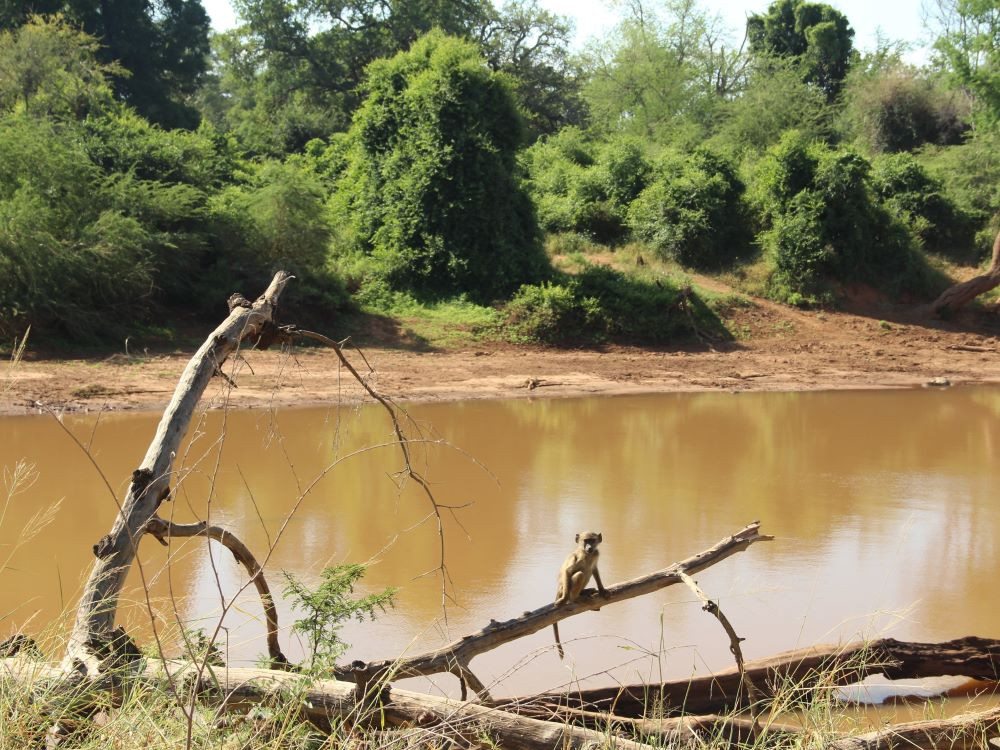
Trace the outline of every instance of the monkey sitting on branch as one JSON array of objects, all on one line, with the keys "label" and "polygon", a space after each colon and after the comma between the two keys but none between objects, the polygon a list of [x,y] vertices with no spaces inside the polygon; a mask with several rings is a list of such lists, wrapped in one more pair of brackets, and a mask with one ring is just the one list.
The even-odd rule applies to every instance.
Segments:
[{"label": "monkey sitting on branch", "polygon": [[[602,583],[597,566],[599,555],[598,547],[602,540],[602,533],[585,531],[577,534],[575,540],[578,546],[565,560],[559,572],[558,585],[555,605],[560,605],[573,602],[578,599],[592,576],[596,582],[599,594],[607,598],[609,595]],[[553,627],[557,649],[560,659],[564,659],[564,652],[561,642],[557,623],[553,623]]]}]

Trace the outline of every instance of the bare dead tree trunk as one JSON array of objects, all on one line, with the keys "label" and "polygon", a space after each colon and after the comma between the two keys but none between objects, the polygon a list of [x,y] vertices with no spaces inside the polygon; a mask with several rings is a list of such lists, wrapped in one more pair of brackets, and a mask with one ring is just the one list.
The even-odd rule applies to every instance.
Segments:
[{"label": "bare dead tree trunk", "polygon": [[824,750],[933,750],[972,748],[979,750],[988,746],[986,741],[1000,737],[1000,709],[993,709],[985,712],[964,714],[947,719],[917,721],[889,726],[877,731],[836,740],[824,744]]},{"label": "bare dead tree trunk", "polygon": [[113,627],[120,591],[133,560],[143,528],[169,494],[173,463],[197,404],[211,379],[220,369],[225,360],[245,342],[252,347],[271,320],[280,295],[291,276],[279,270],[261,297],[251,304],[237,294],[230,299],[231,314],[209,336],[191,359],[181,376],[172,399],[163,414],[154,437],[140,466],[133,472],[131,484],[110,532],[93,546],[97,558],[79,604],[64,663],[67,668],[96,673],[97,663],[88,645],[101,642],[107,638]]},{"label": "bare dead tree trunk", "polygon": [[976,297],[1000,285],[1000,233],[998,233],[993,245],[991,263],[986,273],[964,282],[954,285],[943,292],[932,304],[932,309],[936,314],[946,316],[956,312]]}]

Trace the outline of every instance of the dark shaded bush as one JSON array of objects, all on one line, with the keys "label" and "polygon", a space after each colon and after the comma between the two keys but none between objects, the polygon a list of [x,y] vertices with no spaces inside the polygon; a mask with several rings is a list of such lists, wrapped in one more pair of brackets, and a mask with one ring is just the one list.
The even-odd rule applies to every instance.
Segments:
[{"label": "dark shaded bush", "polygon": [[725,159],[707,150],[697,149],[691,156],[670,151],[658,164],[651,182],[629,206],[628,221],[636,237],[645,241],[659,254],[696,268],[718,268],[746,254],[750,246],[751,236],[746,209],[743,200],[744,187],[731,164]]},{"label": "dark shaded bush", "polygon": [[969,100],[959,92],[947,90],[927,74],[909,66],[899,64],[887,69],[850,78],[846,94],[846,118],[854,134],[858,136],[875,152],[910,151],[924,144],[952,145],[960,142],[963,134],[968,128],[967,120],[970,114]]},{"label": "dark shaded bush", "polygon": [[370,269],[395,288],[430,297],[466,293],[474,300],[487,302],[508,296],[523,283],[541,278],[548,267],[539,240],[533,207],[517,176],[515,157],[522,135],[522,121],[505,77],[488,70],[474,44],[433,31],[415,42],[409,51],[372,64],[368,70],[365,100],[356,114],[334,204],[335,221],[340,233],[336,248],[341,257],[359,253],[371,260]]}]

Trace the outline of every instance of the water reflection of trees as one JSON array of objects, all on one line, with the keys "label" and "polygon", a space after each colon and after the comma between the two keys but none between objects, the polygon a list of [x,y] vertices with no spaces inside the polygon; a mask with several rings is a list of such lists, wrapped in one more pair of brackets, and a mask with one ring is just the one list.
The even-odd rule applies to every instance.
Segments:
[{"label": "water reflection of trees", "polygon": [[[987,631],[996,618],[987,575],[998,565],[995,455],[1000,392],[986,388],[937,391],[792,394],[716,394],[413,405],[413,417],[490,468],[498,482],[460,452],[438,445],[416,450],[442,503],[475,505],[458,513],[467,533],[447,519],[448,561],[461,607],[453,612],[452,628],[518,613],[552,598],[555,571],[580,527],[596,528],[606,534],[605,581],[631,577],[697,551],[755,517],[781,540],[704,577],[712,594],[735,597],[751,655],[818,637],[841,619],[919,602],[909,634],[926,638]],[[264,549],[299,493],[324,467],[364,446],[390,442],[389,425],[376,409],[334,409],[210,414],[184,465],[191,469],[173,503],[162,510],[184,520],[205,516],[208,502],[255,551]],[[308,576],[330,562],[378,557],[366,586],[404,585],[399,609],[378,626],[378,639],[364,643],[360,655],[378,656],[428,628],[438,614],[439,581],[413,578],[437,565],[434,526],[425,525],[400,534],[427,514],[426,502],[411,488],[398,489],[390,475],[400,467],[399,455],[390,445],[351,457],[316,484],[275,550],[268,567]],[[18,570],[48,571],[57,548],[63,577],[74,578],[89,562],[89,543],[105,532],[114,507],[86,459],[62,448],[55,425],[29,419],[6,422],[0,437],[0,454],[36,460],[42,477],[25,509],[64,495],[73,499],[46,534],[47,547],[29,549],[15,560]],[[113,482],[126,478],[149,440],[155,417],[126,415],[102,418],[95,440],[96,455]],[[580,626],[654,632],[664,603],[667,625],[678,642],[696,642],[702,615],[670,593]],[[179,561],[173,580],[205,581],[205,554],[196,547]],[[771,625],[776,610],[813,618],[813,629]],[[24,598],[39,589],[9,573],[3,595]],[[93,417],[70,420],[70,427],[89,440]],[[152,567],[163,562],[164,554],[151,544],[143,552]],[[56,597],[58,577],[49,571],[46,586]],[[225,570],[227,586],[243,574],[235,568]],[[216,441],[225,418],[227,437],[221,449]],[[12,515],[0,534],[18,527]]]}]

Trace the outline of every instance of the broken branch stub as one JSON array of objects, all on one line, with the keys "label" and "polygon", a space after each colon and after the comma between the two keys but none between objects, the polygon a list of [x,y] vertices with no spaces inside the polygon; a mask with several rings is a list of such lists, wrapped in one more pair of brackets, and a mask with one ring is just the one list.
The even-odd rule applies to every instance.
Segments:
[{"label": "broken branch stub", "polygon": [[186,433],[198,402],[211,380],[228,357],[244,343],[253,346],[270,327],[279,297],[292,276],[284,271],[278,271],[261,297],[253,303],[230,304],[230,314],[208,337],[185,367],[171,400],[162,416],[153,439],[141,464],[133,473],[132,481],[112,528],[93,548],[97,559],[92,569],[79,604],[66,655],[66,665],[81,664],[89,671],[97,671],[97,663],[86,647],[87,642],[99,640],[112,630],[120,592],[136,553],[136,546],[145,525],[156,511],[161,502],[169,497],[171,473],[181,440]]}]

